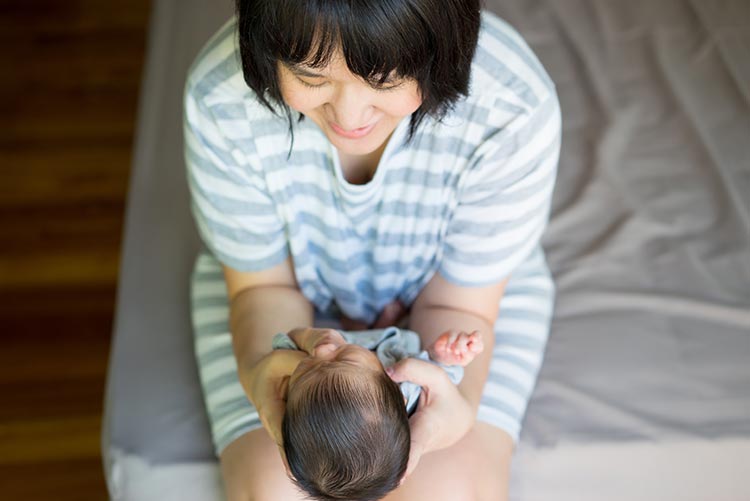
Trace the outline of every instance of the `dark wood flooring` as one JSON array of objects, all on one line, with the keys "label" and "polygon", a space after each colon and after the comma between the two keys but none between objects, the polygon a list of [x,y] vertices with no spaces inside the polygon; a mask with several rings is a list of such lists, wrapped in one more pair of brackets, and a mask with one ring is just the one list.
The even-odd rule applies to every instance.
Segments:
[{"label": "dark wood flooring", "polygon": [[99,449],[103,392],[111,332],[123,218],[137,103],[151,2],[147,0],[0,0],[0,243],[0,500],[107,500]]}]

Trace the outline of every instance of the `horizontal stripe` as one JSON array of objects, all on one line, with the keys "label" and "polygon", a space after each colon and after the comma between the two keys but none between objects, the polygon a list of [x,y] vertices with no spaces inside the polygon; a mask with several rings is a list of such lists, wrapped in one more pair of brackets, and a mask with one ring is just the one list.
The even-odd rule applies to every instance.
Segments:
[{"label": "horizontal stripe", "polygon": [[501,61],[493,55],[483,46],[478,46],[475,55],[475,60],[478,61],[482,68],[490,74],[494,80],[511,90],[524,102],[531,107],[536,106],[539,101],[539,97],[533,91],[527,82],[523,80],[514,72]]},{"label": "horizontal stripe", "polygon": [[519,56],[527,67],[534,71],[536,76],[545,83],[548,88],[552,88],[554,85],[539,61],[517,31],[511,27],[508,23],[496,16],[487,16],[484,11],[482,14],[484,31],[489,35],[505,45],[513,53]]},{"label": "horizontal stripe", "polygon": [[225,283],[219,283],[201,284],[200,287],[193,288],[192,297],[194,304],[200,304],[204,302],[210,303],[216,301],[223,301],[227,296],[227,291]]}]

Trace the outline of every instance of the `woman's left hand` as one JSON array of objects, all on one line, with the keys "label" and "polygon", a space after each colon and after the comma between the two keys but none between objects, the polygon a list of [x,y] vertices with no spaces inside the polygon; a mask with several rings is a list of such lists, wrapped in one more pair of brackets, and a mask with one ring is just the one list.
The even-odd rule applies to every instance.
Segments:
[{"label": "woman's left hand", "polygon": [[252,367],[240,371],[240,381],[249,399],[257,409],[262,425],[280,448],[282,443],[281,428],[281,423],[285,410],[287,388],[289,377],[296,368],[300,361],[307,356],[304,352],[293,350],[275,350],[265,356]]},{"label": "woman's left hand", "polygon": [[467,434],[475,423],[475,413],[470,404],[461,393],[456,385],[452,383],[443,369],[435,364],[413,358],[407,358],[390,367],[387,371],[393,381],[398,382],[408,381],[422,386],[419,403],[416,412],[410,417],[411,449],[406,475],[410,475],[424,454],[452,446]]}]

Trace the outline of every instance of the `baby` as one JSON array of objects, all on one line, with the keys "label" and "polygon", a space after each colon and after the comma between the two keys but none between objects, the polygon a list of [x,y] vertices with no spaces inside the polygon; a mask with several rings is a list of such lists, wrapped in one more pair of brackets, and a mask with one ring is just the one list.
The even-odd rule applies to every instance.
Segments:
[{"label": "baby", "polygon": [[[409,415],[417,406],[420,388],[412,383],[394,383],[384,369],[410,355],[442,365],[455,385],[462,379],[463,369],[484,348],[479,333],[471,334],[448,332],[439,337],[428,350],[420,352],[418,335],[411,331],[390,327],[385,329],[351,332],[331,330],[328,339],[317,346],[311,355],[301,361],[289,380],[285,413],[282,423],[283,446],[289,469],[297,486],[314,500],[379,500],[398,486],[407,466],[410,447]],[[274,349],[296,349],[305,347],[305,341],[293,332],[288,336],[280,333],[274,340]]]}]

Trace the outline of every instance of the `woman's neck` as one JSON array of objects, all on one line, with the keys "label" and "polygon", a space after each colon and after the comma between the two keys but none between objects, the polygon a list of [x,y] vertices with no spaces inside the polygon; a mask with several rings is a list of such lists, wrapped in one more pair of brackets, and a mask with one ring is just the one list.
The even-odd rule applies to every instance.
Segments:
[{"label": "woman's neck", "polygon": [[386,139],[381,146],[371,153],[364,155],[352,155],[339,152],[339,158],[343,176],[350,184],[365,184],[371,180],[374,176],[379,163],[392,134]]}]

